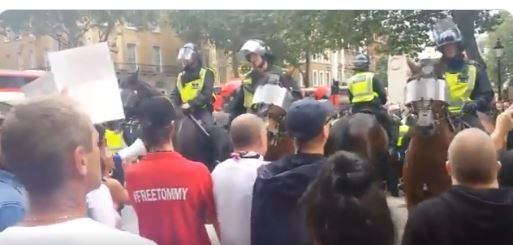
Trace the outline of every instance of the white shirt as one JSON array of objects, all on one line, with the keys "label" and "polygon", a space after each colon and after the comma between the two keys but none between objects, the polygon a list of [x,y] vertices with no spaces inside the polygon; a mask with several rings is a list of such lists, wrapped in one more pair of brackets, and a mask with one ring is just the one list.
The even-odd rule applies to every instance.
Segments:
[{"label": "white shirt", "polygon": [[88,218],[78,218],[70,221],[49,225],[27,227],[19,226],[12,226],[0,233],[0,244],[19,245],[30,245],[34,244],[41,245],[85,245],[98,244],[96,245],[111,244],[140,245],[155,245],[157,244],[149,240],[130,233],[112,228]]},{"label": "white shirt", "polygon": [[89,216],[94,220],[113,228],[120,227],[120,219],[119,215],[115,209],[114,206],[112,197],[108,188],[105,184],[101,183],[100,187],[90,192],[86,195],[87,205],[89,212]]},{"label": "white shirt", "polygon": [[218,219],[220,227],[221,239],[223,245],[251,245],[250,228],[250,223],[253,186],[257,175],[257,168],[266,163],[261,156],[260,158],[251,158],[229,159],[217,165],[211,175],[213,182],[213,192],[216,204]]}]

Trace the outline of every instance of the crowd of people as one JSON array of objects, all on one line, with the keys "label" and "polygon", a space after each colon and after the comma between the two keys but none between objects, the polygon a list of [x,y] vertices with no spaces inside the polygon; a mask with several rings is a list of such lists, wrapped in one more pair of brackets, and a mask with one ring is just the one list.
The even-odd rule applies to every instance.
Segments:
[{"label": "crowd of people", "polygon": [[[2,167],[0,222],[3,230],[0,234],[0,244],[211,244],[205,225],[213,224],[222,244],[233,245],[254,244],[394,244],[399,238],[384,192],[380,188],[373,168],[367,161],[352,153],[341,151],[328,158],[322,156],[329,129],[329,110],[327,104],[308,98],[294,102],[287,113],[286,126],[290,135],[296,140],[297,152],[272,163],[263,160],[267,148],[266,126],[262,119],[252,114],[241,114],[232,121],[230,134],[235,149],[232,157],[221,163],[210,173],[204,164],[188,160],[174,151],[172,138],[175,132],[175,110],[167,97],[150,98],[144,102],[143,140],[149,152],[140,161],[127,167],[125,186],[110,177],[114,165],[102,139],[104,129],[94,125],[79,105],[64,95],[56,95],[30,101],[14,106],[3,121],[1,133]],[[498,178],[501,167],[497,152],[504,148],[505,135],[513,128],[513,107],[498,116],[496,131],[490,136],[478,129],[468,129],[458,133],[450,145],[447,168],[454,185],[447,193],[422,203],[410,213],[403,237],[402,244],[511,244],[513,240],[513,192],[506,188],[499,188]],[[139,223],[139,236],[121,230],[120,221],[116,206],[130,203],[134,207]]]},{"label": "crowd of people", "polygon": [[[443,194],[420,204],[411,211],[402,238],[399,232],[376,170],[370,162],[353,152],[339,151],[327,158],[324,153],[331,125],[332,104],[308,98],[301,99],[297,85],[276,66],[270,48],[260,40],[248,40],[241,49],[241,54],[253,67],[244,77],[241,88],[236,91],[232,102],[229,131],[234,153],[210,171],[204,163],[190,160],[177,151],[173,141],[180,127],[176,124],[180,111],[195,118],[208,130],[214,123],[212,113],[213,70],[203,67],[197,47],[187,43],[178,53],[184,68],[177,78],[177,86],[170,97],[156,96],[142,99],[137,108],[142,140],[147,153],[134,163],[110,151],[122,149],[122,144],[106,145],[106,138],[119,136],[110,131],[110,126],[94,125],[83,108],[64,93],[25,101],[1,113],[0,204],[0,244],[126,244],[197,245],[212,244],[205,225],[212,225],[222,245],[270,245],[295,244],[336,245],[341,244],[390,245],[402,241],[403,245],[424,244],[513,244],[513,192],[508,188],[513,169],[510,153],[506,151],[506,137],[513,128],[513,108],[507,109],[497,117],[495,130],[490,136],[475,127],[457,133],[449,148],[446,167],[454,185]],[[485,71],[472,62],[464,60],[461,34],[456,30],[444,30],[437,38],[437,44],[443,55],[436,72],[447,80],[451,91],[449,106],[452,113],[471,112],[470,125],[478,127],[476,111],[483,111],[493,95]],[[253,95],[262,81],[278,83],[289,90],[295,101],[287,109],[284,121],[285,131],[294,141],[296,152],[270,162],[264,160],[269,142],[266,122],[254,113]],[[371,110],[380,120],[391,139],[388,148],[404,147],[403,137],[409,128],[395,133],[382,109],[387,97],[380,82],[369,70],[369,57],[363,54],[355,57],[355,74],[349,81],[350,101],[355,112]],[[132,206],[137,216],[139,235],[122,230],[121,210],[128,205]]]}]

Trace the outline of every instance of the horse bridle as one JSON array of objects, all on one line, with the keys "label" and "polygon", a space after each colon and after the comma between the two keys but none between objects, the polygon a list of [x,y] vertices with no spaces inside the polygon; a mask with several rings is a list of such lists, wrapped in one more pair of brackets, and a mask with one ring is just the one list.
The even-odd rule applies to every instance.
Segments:
[{"label": "horse bridle", "polygon": [[413,114],[418,120],[418,116],[419,110],[423,109],[432,113],[433,113],[433,121],[436,127],[441,125],[441,120],[448,120],[449,124],[451,124],[451,128],[453,126],[451,121],[449,119],[448,106],[445,102],[441,107],[439,111],[434,111],[432,106],[433,102],[433,100],[429,100],[429,104],[428,102],[426,107],[422,106],[418,107],[416,103],[412,103],[411,106],[412,109],[408,111],[408,112],[405,117],[407,117]]}]

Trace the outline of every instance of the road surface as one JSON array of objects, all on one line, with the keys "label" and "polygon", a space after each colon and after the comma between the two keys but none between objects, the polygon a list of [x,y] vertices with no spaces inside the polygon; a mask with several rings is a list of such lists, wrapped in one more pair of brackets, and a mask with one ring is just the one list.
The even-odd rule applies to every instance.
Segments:
[{"label": "road surface", "polygon": [[[396,225],[396,229],[398,237],[396,244],[400,244],[400,238],[402,238],[403,231],[407,218],[407,213],[404,198],[400,198],[388,197],[387,200],[392,213],[394,224]],[[123,229],[133,233],[138,234],[137,216],[131,206],[126,206],[122,211]],[[220,245],[214,230],[211,225],[207,225],[207,230],[210,237],[213,245]]]}]

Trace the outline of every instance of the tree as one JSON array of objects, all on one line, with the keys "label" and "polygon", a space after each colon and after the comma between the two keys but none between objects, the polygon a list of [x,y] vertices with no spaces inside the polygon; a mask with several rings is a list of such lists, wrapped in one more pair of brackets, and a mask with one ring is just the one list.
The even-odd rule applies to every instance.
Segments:
[{"label": "tree", "polygon": [[107,41],[114,28],[117,23],[123,23],[128,20],[131,23],[141,28],[147,27],[149,23],[154,22],[158,20],[158,12],[154,11],[142,11],[110,10],[9,10],[0,13],[0,23],[4,32],[9,29],[16,33],[29,33],[38,36],[48,35],[56,40],[59,44],[60,49],[80,46],[82,37],[85,33],[93,28],[100,30],[100,42]]},{"label": "tree", "polygon": [[502,22],[494,31],[489,33],[485,45],[486,49],[488,52],[485,57],[487,68],[490,80],[495,81],[498,79],[498,74],[497,59],[494,52],[493,48],[496,43],[498,37],[501,41],[504,47],[504,53],[501,59],[501,79],[503,83],[509,80],[510,82],[513,78],[513,16],[505,11],[500,12],[501,22]]},{"label": "tree", "polygon": [[233,56],[233,65],[237,65],[236,53],[246,39],[253,38],[258,38],[265,41],[273,47],[273,51],[279,59],[297,68],[304,63],[306,70],[299,69],[303,76],[306,86],[308,86],[309,68],[311,55],[322,54],[326,51],[344,48],[358,49],[362,47],[376,47],[376,52],[384,54],[408,54],[414,56],[426,46],[433,44],[429,34],[435,22],[439,19],[449,16],[453,16],[469,46],[467,54],[480,63],[480,56],[473,33],[492,30],[498,23],[497,16],[491,15],[489,11],[441,11],[437,10],[421,11],[406,11],[402,10],[388,11],[381,10],[373,11],[346,11],[296,10],[294,11],[174,11],[170,13],[171,23],[181,36],[190,40],[207,40]]}]

